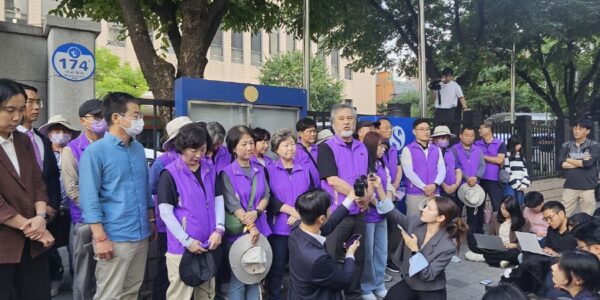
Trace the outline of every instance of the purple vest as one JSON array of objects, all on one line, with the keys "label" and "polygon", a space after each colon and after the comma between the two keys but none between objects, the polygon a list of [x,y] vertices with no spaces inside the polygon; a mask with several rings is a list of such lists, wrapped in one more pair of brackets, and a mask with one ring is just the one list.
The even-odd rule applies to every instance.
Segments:
[{"label": "purple vest", "polygon": [[[163,168],[165,168],[174,161],[179,158],[179,153],[178,155],[174,149],[170,149],[160,156],[156,158],[156,161],[161,161]],[[160,216],[159,205],[158,206],[157,196],[153,195],[154,204],[154,208],[156,223],[156,227],[158,232],[163,233],[167,232],[166,226]],[[159,175],[161,170],[160,170],[157,170]],[[157,183],[158,185],[158,180]]]},{"label": "purple vest", "polygon": [[444,155],[444,159],[446,167],[446,175],[444,181],[447,185],[451,185],[455,183],[456,181],[456,167],[457,169],[455,158],[453,153],[450,149],[446,149]]},{"label": "purple vest", "polygon": [[[355,139],[353,139],[351,147],[348,147],[345,143],[339,136],[336,135],[325,142],[329,146],[333,153],[338,171],[338,175],[336,175],[351,186],[353,186],[356,179],[363,175],[367,175],[368,171],[368,156],[366,147],[363,143]],[[321,188],[330,194],[332,200],[331,211],[333,211],[340,205],[341,205],[346,196],[346,195],[337,192],[328,184],[326,180],[321,180]],[[354,202],[350,209],[350,215],[355,215],[360,213],[360,210]]]},{"label": "purple vest", "polygon": [[[214,190],[216,178],[216,173],[211,164],[201,164],[200,169],[200,175],[202,179],[204,191],[196,178],[196,177],[185,163],[180,159],[168,165],[165,170],[169,172],[173,179],[179,195],[179,200],[178,204],[174,209],[174,215],[182,226],[185,217],[185,232],[192,238],[199,241],[200,243],[207,242],[210,236],[214,231],[216,227],[215,200],[215,195]],[[167,244],[168,252],[174,254],[183,254],[185,249],[170,231],[167,230]]]},{"label": "purple vest", "polygon": [[[434,184],[438,173],[438,162],[440,158],[440,152],[438,146],[430,143],[427,149],[428,155],[426,156],[421,146],[415,141],[406,146],[410,152],[413,164],[412,167],[417,176],[422,180],[425,185]],[[406,192],[412,195],[424,195],[422,190],[414,185],[408,178],[405,178]]]},{"label": "purple vest", "polygon": [[230,164],[231,164],[231,155],[228,151],[226,147],[222,146],[221,145],[213,155],[213,161],[216,171],[217,175],[218,174],[226,167]]},{"label": "purple vest", "polygon": [[320,188],[320,180],[318,170],[316,166],[318,149],[316,145],[311,145],[310,155],[307,150],[302,144],[300,139],[296,145],[296,152],[294,162],[298,163],[305,169],[309,171],[314,182],[315,188]]},{"label": "purple vest", "polygon": [[[473,144],[471,147],[471,151],[467,152],[464,148],[460,142],[452,147],[455,151],[458,158],[457,162],[463,174],[463,178],[465,177],[473,177],[477,176],[477,172],[479,168],[480,161],[483,154],[480,148],[476,147]],[[453,155],[452,151],[450,148],[448,152],[449,152]],[[463,179],[462,182],[464,183],[467,182]]]},{"label": "purple vest", "polygon": [[[377,223],[385,219],[385,215],[380,215],[377,210],[373,205],[369,205],[367,209],[364,213],[364,218],[366,223]],[[376,175],[380,177],[381,179],[382,186],[385,192],[387,192],[387,175],[384,166],[379,162],[377,162]],[[376,195],[378,198],[377,194]]]},{"label": "purple vest", "polygon": [[[251,193],[252,179],[247,177],[236,159],[233,163],[224,168],[223,171],[227,175],[244,210],[248,210],[248,204]],[[255,164],[251,164],[251,175],[256,178],[256,188],[253,206],[254,210],[257,207],[265,192],[265,186],[266,182],[264,172],[264,168]],[[269,226],[264,213],[255,220],[256,227],[263,235],[268,236],[271,234],[271,230]],[[233,242],[242,235],[238,235],[236,236],[228,236],[227,239],[229,242]]]},{"label": "purple vest", "polygon": [[390,148],[384,154],[383,160],[384,158],[385,165],[389,170],[392,184],[394,182],[395,182],[397,174],[398,168],[398,150],[394,145],[390,144],[389,145]]},{"label": "purple vest", "polygon": [[[79,161],[84,150],[88,147],[90,143],[84,131],[79,136],[79,137],[72,141],[67,144],[71,150],[73,154],[76,161],[79,162]],[[73,200],[69,199],[69,205],[70,209],[71,221],[73,224],[82,223],[81,212],[79,205],[75,204]]]},{"label": "purple vest", "polygon": [[251,163],[254,163],[265,168],[268,168],[274,165],[274,160],[269,157],[265,155],[263,157],[264,163],[264,167],[263,165],[258,159],[256,156],[252,156],[250,160]]},{"label": "purple vest", "polygon": [[[294,163],[291,175],[284,167],[281,160],[277,160],[273,165],[269,166],[268,170],[271,190],[277,199],[294,208],[297,197],[309,190],[310,184],[310,173],[299,164],[294,162]],[[288,215],[284,213],[280,213],[273,217],[271,225],[272,233],[280,235],[289,235],[290,231],[290,227],[287,223]]]},{"label": "purple vest", "polygon": [[[498,155],[501,146],[503,142],[499,139],[493,138],[491,144],[486,144],[484,140],[480,139],[474,142],[474,145],[482,150],[484,156],[490,156],[494,157]],[[485,179],[490,180],[499,181],[499,176],[500,166],[492,163],[486,162],[485,171],[481,179]]]}]

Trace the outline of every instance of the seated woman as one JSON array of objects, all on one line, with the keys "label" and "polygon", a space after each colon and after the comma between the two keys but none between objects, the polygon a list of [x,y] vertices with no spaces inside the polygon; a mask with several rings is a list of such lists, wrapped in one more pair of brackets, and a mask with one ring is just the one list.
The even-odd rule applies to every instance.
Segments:
[{"label": "seated woman", "polygon": [[581,251],[565,251],[561,256],[558,263],[552,266],[552,280],[556,288],[567,291],[573,300],[596,300],[600,299],[598,292],[600,289],[600,260],[596,256],[589,252]]},{"label": "seated woman", "polygon": [[502,200],[500,213],[493,217],[490,226],[490,235],[499,236],[502,240],[506,249],[502,251],[482,249],[478,247],[473,233],[470,232],[467,239],[470,251],[465,254],[465,258],[472,261],[485,261],[491,266],[498,266],[505,268],[512,264],[519,264],[518,259],[520,252],[515,231],[526,232],[531,232],[530,225],[523,216],[518,202],[513,196],[505,196]]}]

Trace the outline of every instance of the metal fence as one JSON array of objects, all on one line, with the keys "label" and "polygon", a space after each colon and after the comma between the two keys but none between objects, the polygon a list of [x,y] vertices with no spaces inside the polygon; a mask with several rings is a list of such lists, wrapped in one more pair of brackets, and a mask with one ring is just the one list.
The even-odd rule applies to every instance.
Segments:
[{"label": "metal fence", "polygon": [[166,123],[174,117],[174,100],[138,99],[142,107],[142,112],[144,116],[144,131],[138,136],[136,138],[145,148],[154,151],[153,157],[156,158],[156,152],[161,151],[161,143],[165,140],[164,135],[166,134],[165,129]]}]

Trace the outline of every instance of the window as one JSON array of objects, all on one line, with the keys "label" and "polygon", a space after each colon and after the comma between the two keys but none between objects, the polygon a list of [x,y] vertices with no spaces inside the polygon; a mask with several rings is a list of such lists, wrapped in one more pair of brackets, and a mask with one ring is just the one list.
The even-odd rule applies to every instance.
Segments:
[{"label": "window", "polygon": [[219,28],[216,33],[211,43],[210,50],[210,55],[211,59],[221,61],[223,61],[223,32],[221,28]]},{"label": "window", "polygon": [[231,37],[232,58],[231,59],[232,62],[237,63],[243,64],[244,60],[243,51],[243,33],[239,32],[232,32]]},{"label": "window", "polygon": [[270,33],[269,34],[269,43],[270,55],[274,55],[278,54],[280,50],[279,43],[279,31],[275,31]]},{"label": "window", "polygon": [[317,57],[320,59],[325,60],[325,53],[324,48],[321,42],[317,43]]},{"label": "window", "polygon": [[286,50],[287,52],[296,50],[296,41],[293,35],[289,33],[287,33],[286,38]]},{"label": "window", "polygon": [[125,47],[126,45],[126,41],[121,39],[121,32],[124,28],[118,24],[114,23],[109,23],[109,28],[107,44],[110,45],[120,47]]},{"label": "window", "polygon": [[6,22],[9,22],[21,24],[27,24],[28,18],[28,0],[5,0],[5,18]]},{"label": "window", "polygon": [[347,67],[344,68],[344,73],[345,73],[344,75],[346,80],[352,80],[353,78],[353,74],[352,69],[351,69]]},{"label": "window", "polygon": [[252,33],[251,38],[251,64],[255,66],[261,66],[262,64],[262,32],[258,32]]},{"label": "window", "polygon": [[337,50],[332,50],[331,53],[331,75],[339,79],[339,54]]}]

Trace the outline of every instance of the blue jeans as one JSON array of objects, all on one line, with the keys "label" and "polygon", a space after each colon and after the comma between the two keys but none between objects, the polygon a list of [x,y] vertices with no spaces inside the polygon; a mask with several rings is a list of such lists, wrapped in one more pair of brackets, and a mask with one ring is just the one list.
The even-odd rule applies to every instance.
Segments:
[{"label": "blue jeans", "polygon": [[512,196],[518,201],[519,205],[523,206],[524,204],[524,193],[521,191],[516,190],[512,188],[509,184],[504,184],[504,196]]},{"label": "blue jeans", "polygon": [[387,260],[387,223],[386,219],[384,219],[377,223],[366,223],[366,231],[365,236],[361,243],[361,247],[364,247],[365,251],[364,267],[361,278],[361,286],[362,294],[369,294],[386,290],[383,279]]},{"label": "blue jeans", "polygon": [[259,285],[257,284],[248,285],[243,283],[236,278],[235,274],[231,273],[231,279],[229,287],[228,296],[229,300],[252,300],[259,299],[260,297]]},{"label": "blue jeans", "polygon": [[273,259],[271,267],[267,277],[267,281],[266,286],[268,295],[268,299],[275,300],[281,299],[282,288],[281,287],[285,273],[285,267],[289,260],[288,241],[288,236],[273,234],[268,237],[273,253]]}]

